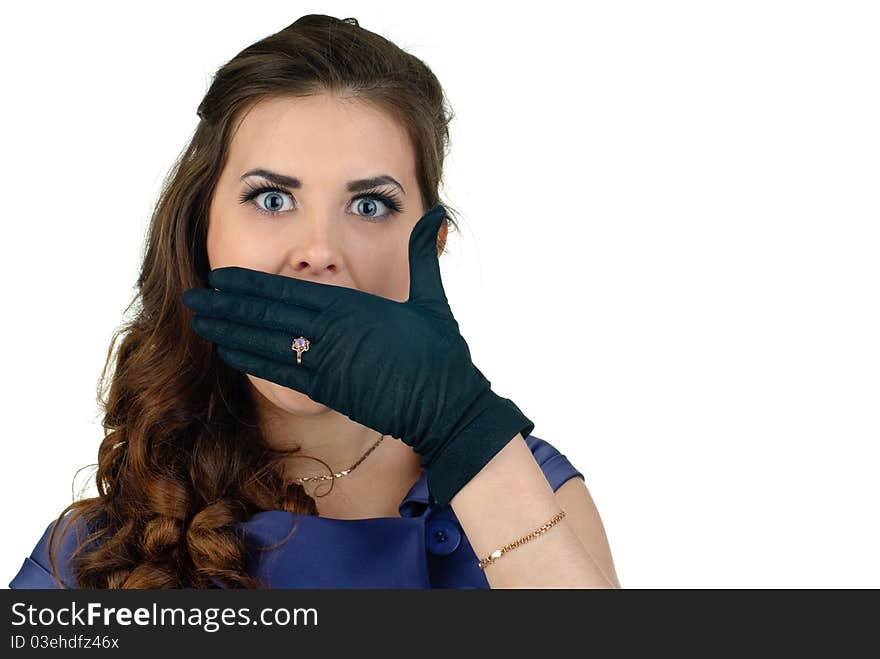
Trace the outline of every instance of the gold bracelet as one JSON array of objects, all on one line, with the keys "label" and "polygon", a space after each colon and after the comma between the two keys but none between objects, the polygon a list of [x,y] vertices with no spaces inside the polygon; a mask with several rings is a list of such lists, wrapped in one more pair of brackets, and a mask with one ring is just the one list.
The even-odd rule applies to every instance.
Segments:
[{"label": "gold bracelet", "polygon": [[550,521],[531,533],[505,546],[495,550],[487,557],[479,561],[478,566],[482,569],[493,563],[504,554],[514,548],[519,546],[545,532],[563,518],[566,514],[564,510],[560,510]]}]

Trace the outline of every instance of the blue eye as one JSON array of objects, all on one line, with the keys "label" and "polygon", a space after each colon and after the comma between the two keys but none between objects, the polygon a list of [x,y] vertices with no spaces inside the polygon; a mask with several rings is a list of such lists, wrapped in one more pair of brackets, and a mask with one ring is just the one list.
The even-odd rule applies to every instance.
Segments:
[{"label": "blue eye", "polygon": [[[273,199],[277,199],[278,195],[285,195],[290,196],[285,191],[272,188],[263,188],[252,192],[244,198],[244,201],[249,201],[258,197],[264,194],[269,198]],[[258,199],[257,199],[253,205],[260,212],[269,215],[277,215],[284,211],[279,207],[283,205],[283,201],[273,203],[278,210],[266,210]]]},{"label": "blue eye", "polygon": [[[353,202],[369,202],[368,208],[375,208],[375,204],[378,200],[380,205],[387,208],[386,212],[376,215],[359,215],[364,219],[371,222],[382,222],[392,215],[401,212],[402,206],[395,192],[383,190],[374,192],[368,192],[357,196],[352,199]],[[264,184],[258,187],[253,187],[248,184],[248,190],[240,196],[240,203],[246,203],[255,200],[252,204],[258,213],[270,216],[276,216],[282,214],[285,210],[266,210],[257,198],[267,192],[267,199],[272,198],[277,195],[285,195],[292,198],[292,196],[288,191],[273,184]]]},{"label": "blue eye", "polygon": [[392,198],[381,195],[367,195],[354,198],[356,205],[361,206],[362,203],[369,208],[376,208],[376,202],[389,209],[378,215],[361,215],[369,221],[383,221],[392,214],[400,211],[400,205]]}]

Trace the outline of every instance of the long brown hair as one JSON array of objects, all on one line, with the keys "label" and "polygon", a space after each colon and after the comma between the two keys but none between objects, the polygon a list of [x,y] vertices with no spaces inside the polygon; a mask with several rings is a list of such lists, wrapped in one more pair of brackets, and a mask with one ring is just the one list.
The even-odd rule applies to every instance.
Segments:
[{"label": "long brown hair", "polygon": [[[452,114],[436,76],[421,60],[359,25],[357,20],[312,14],[246,48],[219,69],[197,110],[200,123],[166,178],[152,214],[135,295],[126,309],[135,313],[114,332],[97,391],[105,437],[100,445],[95,480],[99,496],[74,501],[59,514],[49,537],[51,573],[62,587],[56,553],[77,517],[89,533],[70,556],[78,588],[257,588],[263,585],[246,571],[248,547],[235,525],[259,511],[275,509],[317,515],[316,503],[300,486],[283,482],[281,460],[300,449],[277,450],[268,445],[260,428],[253,395],[245,374],[227,366],[190,327],[191,315],[180,298],[186,288],[207,286],[208,264],[206,246],[208,211],[213,191],[226,160],[230,140],[240,118],[259,100],[269,97],[298,97],[325,91],[363,98],[392,114],[408,132],[415,151],[417,175],[425,210],[443,202],[438,195]],[[53,552],[53,541],[64,518],[68,520]]]}]

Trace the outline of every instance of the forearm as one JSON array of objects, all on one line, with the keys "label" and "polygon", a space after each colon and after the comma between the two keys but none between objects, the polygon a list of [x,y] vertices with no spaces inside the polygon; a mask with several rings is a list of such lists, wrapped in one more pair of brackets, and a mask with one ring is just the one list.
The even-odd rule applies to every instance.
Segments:
[{"label": "forearm", "polygon": [[[524,536],[551,520],[560,510],[553,491],[522,436],[518,433],[486,466],[451,499],[450,503],[478,558],[483,559],[496,549]],[[484,569],[490,588],[612,588],[564,517],[545,532],[506,553]]]}]

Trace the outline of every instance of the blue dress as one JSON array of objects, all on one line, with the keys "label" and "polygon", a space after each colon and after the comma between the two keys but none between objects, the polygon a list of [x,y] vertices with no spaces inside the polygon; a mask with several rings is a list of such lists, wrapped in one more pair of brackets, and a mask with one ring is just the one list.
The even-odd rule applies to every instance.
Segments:
[{"label": "blue dress", "polygon": [[[399,505],[399,517],[342,520],[277,510],[261,511],[241,523],[248,543],[263,546],[277,543],[288,535],[294,523],[299,523],[288,541],[270,550],[250,552],[248,572],[260,578],[268,589],[313,588],[319,589],[372,588],[427,589],[434,588],[489,589],[485,574],[478,566],[478,560],[451,506],[434,507],[429,503],[426,473],[422,473]],[[61,588],[51,576],[47,553],[48,539],[54,520],[9,585],[13,589]],[[530,434],[525,440],[554,492],[571,477],[585,478],[554,446]],[[59,556],[68,557],[77,544],[79,528],[72,527],[65,536]],[[68,588],[76,588],[72,567],[68,561],[58,561],[59,576]],[[498,538],[502,544],[513,538]]]}]

